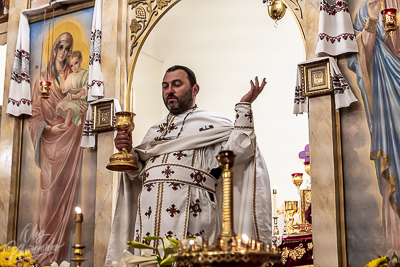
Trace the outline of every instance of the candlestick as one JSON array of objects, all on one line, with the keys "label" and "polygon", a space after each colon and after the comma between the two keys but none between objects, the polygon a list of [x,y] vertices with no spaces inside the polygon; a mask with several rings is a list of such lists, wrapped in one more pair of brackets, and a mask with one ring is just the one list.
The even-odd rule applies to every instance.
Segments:
[{"label": "candlestick", "polygon": [[273,207],[274,211],[273,213],[273,217],[277,217],[277,212],[276,201],[276,197],[277,191],[276,186],[273,190]]},{"label": "candlestick", "polygon": [[233,189],[232,185],[233,177],[233,171],[230,169],[233,167],[234,155],[232,151],[221,151],[217,158],[222,171],[223,187],[222,220],[222,230],[221,234],[214,245],[210,246],[204,246],[199,249],[194,250],[190,248],[188,249],[178,243],[179,247],[178,254],[176,257],[178,266],[193,266],[197,267],[206,266],[232,267],[239,266],[257,267],[266,266],[271,266],[275,263],[280,262],[282,256],[276,251],[272,254],[270,249],[264,250],[264,243],[255,239],[251,239],[244,234],[236,236],[233,230]]},{"label": "candlestick", "polygon": [[76,235],[76,244],[82,244],[82,229],[83,215],[81,209],[78,207],[75,208],[76,213],[77,213],[75,217]]},{"label": "candlestick", "polygon": [[278,223],[277,221],[278,217],[273,217],[274,223],[273,235],[279,235]]},{"label": "candlestick", "polygon": [[70,260],[77,262],[76,263],[76,267],[80,267],[82,262],[87,260],[83,258],[84,254],[83,249],[86,247],[81,244],[82,242],[82,229],[83,215],[80,207],[76,207],[75,209],[76,213],[75,217],[76,237],[76,244],[77,245],[73,246],[74,250],[74,256],[76,256]]}]

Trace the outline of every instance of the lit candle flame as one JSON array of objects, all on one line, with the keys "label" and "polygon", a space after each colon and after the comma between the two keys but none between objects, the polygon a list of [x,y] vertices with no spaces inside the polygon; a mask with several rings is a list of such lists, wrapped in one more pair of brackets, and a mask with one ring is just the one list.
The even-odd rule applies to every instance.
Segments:
[{"label": "lit candle flame", "polygon": [[82,212],[81,208],[80,207],[76,207],[75,210],[77,214],[81,214]]},{"label": "lit candle flame", "polygon": [[243,233],[242,238],[243,243],[247,244],[249,242],[249,238],[245,233],[244,235]]}]

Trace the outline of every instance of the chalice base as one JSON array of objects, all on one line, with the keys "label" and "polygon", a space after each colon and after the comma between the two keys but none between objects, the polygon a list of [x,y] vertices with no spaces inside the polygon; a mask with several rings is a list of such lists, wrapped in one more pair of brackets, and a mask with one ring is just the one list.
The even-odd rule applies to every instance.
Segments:
[{"label": "chalice base", "polygon": [[108,169],[112,171],[127,172],[131,172],[136,171],[139,169],[137,165],[137,161],[135,157],[127,158],[124,157],[124,153],[120,152],[118,152],[110,157],[110,163],[105,167]]}]

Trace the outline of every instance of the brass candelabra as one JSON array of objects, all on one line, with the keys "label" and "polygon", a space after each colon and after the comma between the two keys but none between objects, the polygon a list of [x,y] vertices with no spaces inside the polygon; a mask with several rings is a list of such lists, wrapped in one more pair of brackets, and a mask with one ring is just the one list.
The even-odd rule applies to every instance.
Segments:
[{"label": "brass candelabra", "polygon": [[233,173],[231,169],[233,167],[235,156],[232,151],[221,151],[217,157],[220,167],[223,171],[221,176],[223,180],[222,227],[222,233],[213,245],[208,245],[208,241],[204,238],[202,247],[195,245],[188,247],[182,246],[181,241],[178,246],[177,264],[185,266],[189,264],[194,267],[201,266],[246,266],[250,267],[269,266],[280,261],[281,255],[275,249],[271,250],[269,244],[265,245],[262,241],[253,240],[244,235],[235,235],[233,228]]}]

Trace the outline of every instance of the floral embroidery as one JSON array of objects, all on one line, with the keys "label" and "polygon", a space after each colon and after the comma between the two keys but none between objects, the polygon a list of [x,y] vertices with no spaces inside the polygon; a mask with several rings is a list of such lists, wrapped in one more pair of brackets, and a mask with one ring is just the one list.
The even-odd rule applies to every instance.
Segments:
[{"label": "floral embroidery", "polygon": [[20,83],[23,81],[30,83],[29,64],[30,66],[30,55],[28,51],[22,50],[21,51],[17,49],[15,52],[14,57],[14,61],[12,70],[11,75],[11,80],[13,80],[18,83]]},{"label": "floral embroidery", "polygon": [[156,131],[159,132],[163,133],[164,132],[167,125],[167,123],[163,123],[159,125],[159,129]]},{"label": "floral embroidery", "polygon": [[303,248],[303,244],[299,244],[299,246],[292,249],[286,248],[288,247],[283,248],[282,255],[282,263],[285,264],[289,257],[290,258],[294,260],[298,260],[301,259],[306,252],[306,250],[307,249]]},{"label": "floral embroidery", "polygon": [[336,42],[336,41],[340,42],[342,38],[345,40],[347,40],[349,37],[352,42],[355,37],[355,34],[349,33],[344,33],[338,36],[334,37],[328,35],[324,33],[321,33],[318,35],[320,40],[323,40],[325,38],[328,43],[329,40],[332,44]]},{"label": "floral embroidery", "polygon": [[170,182],[169,184],[170,188],[171,186],[174,191],[175,191],[182,188],[182,186],[186,185],[183,183]]},{"label": "floral embroidery", "polygon": [[162,175],[163,173],[167,179],[168,178],[173,174],[176,173],[169,167],[171,166],[167,166],[167,167],[166,169],[162,171]]},{"label": "floral embroidery", "polygon": [[195,171],[194,173],[190,174],[190,177],[198,184],[204,184],[202,183],[206,181],[206,179],[204,175],[200,172]]},{"label": "floral embroidery", "polygon": [[152,212],[151,205],[145,214],[145,216],[149,217],[148,218],[149,220]]},{"label": "floral embroidery", "polygon": [[102,81],[96,80],[92,80],[90,85],[89,83],[88,85],[89,89],[96,85],[99,87],[102,85],[104,85],[104,82]]},{"label": "floral embroidery", "polygon": [[146,171],[144,172],[142,178],[143,176],[143,182],[146,181],[149,176],[149,172]]},{"label": "floral embroidery", "polygon": [[294,99],[295,104],[301,104],[299,103],[304,104],[305,102],[305,97],[302,96],[302,87],[300,86],[296,86],[295,91],[295,101]]},{"label": "floral embroidery", "polygon": [[166,211],[171,214],[169,215],[172,217],[176,216],[174,215],[176,214],[180,214],[180,210],[176,209],[176,208],[175,204],[172,204],[171,207],[167,208]]},{"label": "floral embroidery", "polygon": [[177,157],[178,160],[182,160],[180,159],[187,156],[187,154],[186,154],[181,151],[177,153],[172,154],[176,157]]},{"label": "floral embroidery", "polygon": [[94,62],[98,62],[101,63],[101,47],[102,31],[97,29],[93,32],[91,32],[90,54],[89,61],[89,65],[93,65]]},{"label": "floral embroidery", "polygon": [[157,156],[150,157],[152,158],[150,160],[153,164],[155,160],[161,156],[159,155]]},{"label": "floral embroidery", "polygon": [[337,75],[335,75],[332,79],[333,89],[334,87],[334,94],[343,94],[345,90],[349,89],[349,85],[348,84],[345,80],[341,74]]},{"label": "floral embroidery", "polygon": [[163,123],[159,125],[159,129],[156,131],[159,132],[164,133],[162,132],[167,131],[167,133],[172,133],[170,132],[178,128],[174,123],[171,123],[168,127],[167,123]]},{"label": "floral embroidery", "polygon": [[139,230],[137,228],[136,232],[136,236],[135,241],[138,242],[139,242],[140,238]]},{"label": "floral embroidery", "polygon": [[8,101],[9,104],[10,102],[14,105],[17,105],[18,108],[20,104],[21,106],[21,102],[23,104],[27,104],[28,106],[32,104],[32,102],[30,100],[23,98],[19,101],[15,100],[16,99],[9,98]]},{"label": "floral embroidery", "polygon": [[320,11],[324,11],[328,13],[330,15],[334,16],[338,13],[342,11],[349,13],[349,9],[347,1],[332,1],[323,0],[320,4]]},{"label": "floral embroidery", "polygon": [[198,236],[202,236],[203,235],[205,231],[203,230],[202,230],[197,233],[193,233],[187,232],[187,238],[194,238]]},{"label": "floral embroidery", "polygon": [[208,125],[210,126],[205,126],[199,129],[200,132],[211,129],[215,128],[214,127],[213,125]]},{"label": "floral embroidery", "polygon": [[171,238],[175,236],[173,232],[172,231],[168,231],[165,236],[168,238],[168,237]]},{"label": "floral embroidery", "polygon": [[92,131],[93,120],[85,120],[85,122],[83,132],[83,136],[87,137],[88,136],[94,136],[94,133]]},{"label": "floral embroidery", "polygon": [[[147,245],[150,245],[151,240],[147,240],[143,239],[142,242],[143,243]],[[146,236],[150,236],[150,232],[148,232],[147,231]]]},{"label": "floral embroidery", "polygon": [[154,186],[154,183],[148,183],[143,185],[145,186],[143,187],[146,187],[146,189],[149,193],[151,191]]},{"label": "floral embroidery", "polygon": [[200,200],[198,199],[196,199],[196,201],[191,203],[190,208],[190,213],[193,213],[193,217],[197,217],[202,211],[201,207],[200,206]]},{"label": "floral embroidery", "polygon": [[245,117],[248,118],[250,123],[252,123],[253,117],[253,115],[252,110],[249,110],[248,113],[245,114]]},{"label": "floral embroidery", "polygon": [[170,132],[176,129],[178,129],[178,127],[173,123],[169,125],[168,130],[167,128],[168,133],[172,133]]}]

